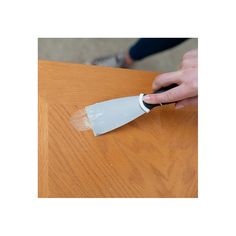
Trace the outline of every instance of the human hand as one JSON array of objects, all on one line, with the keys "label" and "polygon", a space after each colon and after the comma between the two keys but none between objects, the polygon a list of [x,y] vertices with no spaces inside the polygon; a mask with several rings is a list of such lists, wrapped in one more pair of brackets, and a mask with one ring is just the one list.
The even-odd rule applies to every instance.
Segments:
[{"label": "human hand", "polygon": [[165,92],[157,94],[149,94],[144,96],[143,100],[147,103],[153,104],[162,103],[176,102],[176,108],[181,108],[187,105],[192,104],[197,104],[198,100],[198,55],[197,48],[186,53],[183,57],[182,62],[178,71],[167,73],[162,74],[156,77],[152,85],[153,90],[157,90],[163,87],[173,84],[178,84],[178,86]]}]

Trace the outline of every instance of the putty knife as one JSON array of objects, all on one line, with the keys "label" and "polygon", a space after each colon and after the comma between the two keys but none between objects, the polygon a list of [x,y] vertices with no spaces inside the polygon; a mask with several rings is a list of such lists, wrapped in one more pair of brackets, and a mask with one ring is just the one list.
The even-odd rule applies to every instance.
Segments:
[{"label": "putty knife", "polygon": [[[148,104],[143,101],[143,96],[146,94],[141,94],[138,96],[133,96],[121,98],[114,99],[94,104],[86,107],[85,110],[95,136],[101,135],[124,125],[137,118],[145,113],[147,113],[152,109],[157,106],[169,104],[170,103],[156,104]],[[162,88],[153,93],[161,93],[171,89],[177,86],[177,84],[173,84]]]}]

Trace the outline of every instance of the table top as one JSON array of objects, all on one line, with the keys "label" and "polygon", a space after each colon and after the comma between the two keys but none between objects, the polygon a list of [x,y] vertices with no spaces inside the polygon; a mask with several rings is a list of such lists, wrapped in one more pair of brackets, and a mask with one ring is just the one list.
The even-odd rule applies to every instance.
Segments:
[{"label": "table top", "polygon": [[79,132],[71,125],[70,118],[76,111],[88,105],[98,102],[115,98],[136,95],[150,92],[153,79],[159,73],[134,70],[55,62],[39,61],[38,69],[39,75],[38,93],[39,97],[39,123],[38,186],[38,197],[197,197],[198,191],[198,180],[197,109],[191,106],[183,109],[176,110],[174,105],[163,106],[155,109],[122,127],[106,134],[95,137],[91,130]]}]

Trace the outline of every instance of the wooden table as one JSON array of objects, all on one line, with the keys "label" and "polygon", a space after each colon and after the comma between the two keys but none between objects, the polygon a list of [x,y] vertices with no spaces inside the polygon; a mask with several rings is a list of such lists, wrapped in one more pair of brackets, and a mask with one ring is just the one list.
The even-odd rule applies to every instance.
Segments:
[{"label": "wooden table", "polygon": [[151,83],[157,73],[133,70],[54,62],[39,61],[39,149],[38,164],[38,197],[197,197],[198,192],[197,147],[197,110],[193,107],[175,110],[174,105],[164,106],[153,111],[118,129],[104,135],[95,137],[91,131],[79,132],[72,126],[69,120],[73,113],[79,109],[94,103],[114,98],[135,95],[151,91]]}]

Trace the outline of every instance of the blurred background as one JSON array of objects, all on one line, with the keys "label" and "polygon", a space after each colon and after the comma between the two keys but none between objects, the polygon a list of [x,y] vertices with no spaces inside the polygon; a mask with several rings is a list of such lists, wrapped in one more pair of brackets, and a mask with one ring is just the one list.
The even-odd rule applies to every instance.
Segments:
[{"label": "blurred background", "polygon": [[[124,51],[134,44],[138,38],[38,38],[38,59],[41,60],[59,61],[63,62],[80,63],[82,64],[89,60],[99,57],[105,56],[117,53],[117,52]],[[175,47],[166,51],[148,57],[142,60],[135,63],[132,67],[133,69],[155,71],[164,72],[176,70],[181,61],[182,57],[184,53],[190,50],[198,47],[198,38],[193,38],[195,39],[190,39]]]}]

